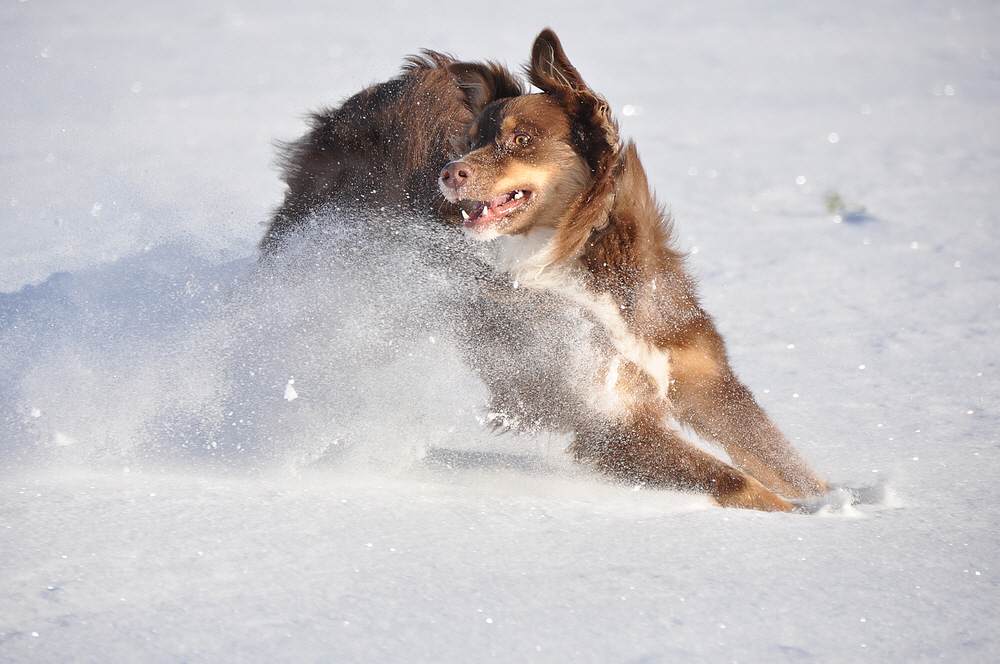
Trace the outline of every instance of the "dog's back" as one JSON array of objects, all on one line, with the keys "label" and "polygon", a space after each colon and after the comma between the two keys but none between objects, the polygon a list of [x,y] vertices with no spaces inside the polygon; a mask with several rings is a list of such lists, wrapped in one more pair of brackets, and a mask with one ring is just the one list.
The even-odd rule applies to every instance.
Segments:
[{"label": "dog's back", "polygon": [[400,76],[365,89],[346,100],[339,108],[327,108],[311,115],[310,129],[302,138],[282,146],[279,161],[288,190],[283,203],[276,212],[260,246],[264,257],[273,254],[319,210],[330,207],[415,214],[426,217],[457,218],[457,211],[440,196],[435,185],[440,167],[461,153],[466,128],[478,111],[477,98],[483,88],[490,88],[490,97],[521,94],[520,84],[501,66],[491,63],[467,63],[429,50],[409,58]]}]

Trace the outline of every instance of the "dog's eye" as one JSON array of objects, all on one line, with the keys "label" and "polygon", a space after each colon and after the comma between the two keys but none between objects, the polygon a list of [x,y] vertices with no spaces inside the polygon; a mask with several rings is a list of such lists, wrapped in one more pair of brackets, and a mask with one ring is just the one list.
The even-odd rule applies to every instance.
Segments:
[{"label": "dog's eye", "polygon": [[517,133],[514,137],[515,143],[519,146],[526,146],[530,142],[530,138],[527,134],[523,133]]}]

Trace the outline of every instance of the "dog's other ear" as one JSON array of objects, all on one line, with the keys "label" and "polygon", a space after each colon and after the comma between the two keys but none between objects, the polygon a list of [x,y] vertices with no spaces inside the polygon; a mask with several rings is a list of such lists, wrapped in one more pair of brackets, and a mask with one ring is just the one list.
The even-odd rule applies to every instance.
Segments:
[{"label": "dog's other ear", "polygon": [[537,37],[532,48],[531,61],[527,68],[527,73],[532,84],[547,93],[554,94],[564,91],[578,92],[588,90],[588,86],[584,82],[576,68],[571,64],[564,51],[558,38],[551,29],[546,28]]},{"label": "dog's other ear", "polygon": [[553,96],[569,115],[572,121],[572,134],[577,151],[585,158],[595,174],[607,167],[618,153],[619,141],[617,125],[612,117],[606,100],[588,87],[577,70],[570,62],[558,38],[551,29],[546,28],[537,36],[532,49],[531,60],[526,69],[530,81],[544,93]]},{"label": "dog's other ear", "polygon": [[449,71],[454,77],[465,96],[467,105],[475,116],[488,104],[499,99],[518,96],[524,94],[524,90],[520,82],[503,66],[495,62],[478,63],[466,62],[456,62],[449,65]]},{"label": "dog's other ear", "polygon": [[577,70],[569,61],[557,37],[551,29],[545,29],[538,35],[532,49],[531,60],[526,70],[529,80],[544,93],[550,95],[567,113],[571,122],[571,138],[575,149],[586,161],[591,171],[592,182],[586,192],[578,200],[566,223],[559,225],[551,245],[558,248],[548,257],[555,263],[579,254],[593,231],[606,223],[614,202],[616,177],[621,168],[619,157],[620,147],[617,124],[612,116],[606,100],[587,86]]},{"label": "dog's other ear", "polygon": [[556,98],[574,121],[574,134],[579,150],[588,160],[595,169],[601,154],[608,148],[617,153],[618,136],[617,129],[606,100],[589,88],[566,55],[557,36],[551,29],[546,28],[537,36],[532,49],[531,60],[526,72],[531,82],[543,92]]}]

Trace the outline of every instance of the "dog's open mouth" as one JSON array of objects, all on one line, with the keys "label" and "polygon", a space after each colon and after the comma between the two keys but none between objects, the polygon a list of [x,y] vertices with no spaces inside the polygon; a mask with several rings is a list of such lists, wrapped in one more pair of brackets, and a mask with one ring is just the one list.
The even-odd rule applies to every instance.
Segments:
[{"label": "dog's open mouth", "polygon": [[499,195],[490,201],[479,201],[467,199],[462,199],[458,203],[461,208],[466,227],[492,224],[501,219],[526,203],[531,199],[532,193],[528,190],[516,190]]}]

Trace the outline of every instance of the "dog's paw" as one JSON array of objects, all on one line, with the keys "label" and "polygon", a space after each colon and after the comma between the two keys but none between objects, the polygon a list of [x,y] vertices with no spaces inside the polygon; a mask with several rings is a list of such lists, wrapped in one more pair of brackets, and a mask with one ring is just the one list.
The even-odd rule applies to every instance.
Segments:
[{"label": "dog's paw", "polygon": [[875,505],[883,503],[886,497],[886,490],[884,480],[873,485],[860,487],[855,487],[844,485],[830,485],[826,493],[818,497],[790,500],[795,506],[794,512],[807,514],[826,513],[840,513],[856,505]]}]

